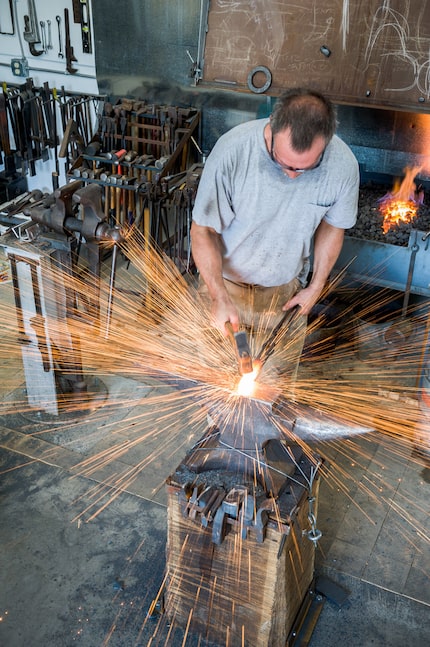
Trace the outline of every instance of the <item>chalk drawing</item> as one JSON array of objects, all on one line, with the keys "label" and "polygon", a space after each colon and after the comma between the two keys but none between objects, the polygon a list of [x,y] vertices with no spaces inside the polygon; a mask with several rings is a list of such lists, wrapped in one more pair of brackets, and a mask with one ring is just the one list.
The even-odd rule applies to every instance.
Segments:
[{"label": "chalk drawing", "polygon": [[[321,6],[320,0],[314,0],[312,7],[294,6],[294,19],[297,25],[306,25],[306,34],[303,38],[304,43],[316,41],[321,43],[328,39],[329,34],[335,22],[334,11],[333,7],[328,8]],[[303,14],[302,18],[299,14]],[[291,10],[291,5],[288,6]]]},{"label": "chalk drawing", "polygon": [[[205,67],[218,77],[243,80],[253,66],[266,65],[275,76],[277,85],[304,78],[321,78],[342,87],[341,91],[348,96],[371,87],[373,100],[381,98],[385,95],[402,93],[404,102],[412,90],[414,103],[418,97],[430,98],[430,47],[429,20],[430,0],[293,0],[211,0],[210,9],[214,18],[208,34]],[[339,56],[330,58],[330,64],[321,56],[319,48],[323,43]]]},{"label": "chalk drawing", "polygon": [[[417,88],[419,92],[428,97],[430,92],[429,73],[430,62],[428,38],[425,52],[421,38],[411,36],[407,17],[410,10],[410,0],[405,0],[403,13],[392,8],[390,0],[384,0],[383,4],[377,9],[373,17],[365,54],[365,65],[367,70],[371,65],[373,56],[375,55],[385,59],[393,58],[393,66],[399,63],[409,68],[411,81],[410,83],[401,87],[383,88],[387,92],[404,92]],[[398,47],[388,52],[378,52],[377,41],[383,37],[387,38],[387,32],[390,32],[398,44]]]},{"label": "chalk drawing", "polygon": [[[251,58],[256,51],[256,43],[258,43],[258,49],[266,65],[273,69],[277,67],[279,58],[288,39],[288,35],[284,28],[287,13],[282,5],[271,0],[256,0],[246,1],[216,0],[215,5],[211,10],[219,17],[225,15],[216,29],[211,31],[211,38],[219,45],[211,55],[212,59],[217,61],[217,66],[222,66],[225,59],[232,67],[237,66],[247,72]],[[236,25],[240,26],[236,30]]]}]

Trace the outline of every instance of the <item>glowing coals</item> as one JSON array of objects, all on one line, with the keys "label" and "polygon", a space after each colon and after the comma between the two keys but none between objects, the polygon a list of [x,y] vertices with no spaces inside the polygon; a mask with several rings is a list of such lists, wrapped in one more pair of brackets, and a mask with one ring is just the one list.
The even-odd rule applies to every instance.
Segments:
[{"label": "glowing coals", "polygon": [[401,183],[396,182],[393,190],[385,195],[380,201],[380,210],[384,218],[383,225],[383,230],[386,234],[395,224],[412,222],[417,214],[419,205],[423,202],[424,195],[422,190],[417,191],[417,188],[414,179],[422,167],[405,168],[405,176]]}]

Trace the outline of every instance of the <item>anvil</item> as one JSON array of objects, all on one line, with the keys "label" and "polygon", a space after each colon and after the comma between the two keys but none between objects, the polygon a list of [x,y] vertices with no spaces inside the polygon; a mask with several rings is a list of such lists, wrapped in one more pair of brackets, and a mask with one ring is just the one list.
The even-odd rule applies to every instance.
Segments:
[{"label": "anvil", "polygon": [[[223,397],[204,403],[212,424],[203,438],[194,446],[185,462],[188,469],[196,473],[213,470],[227,471],[251,479],[256,478],[266,491],[276,496],[280,494],[288,480],[300,464],[304,447],[311,445],[317,456],[319,442],[372,432],[373,428],[356,425],[337,416],[327,414],[311,406],[289,400],[283,396],[280,390],[256,382],[254,394],[250,396],[242,396],[226,391]],[[185,393],[189,391],[190,396],[202,404],[198,394],[203,383],[157,371],[158,378]],[[309,452],[305,458],[309,462]]]}]

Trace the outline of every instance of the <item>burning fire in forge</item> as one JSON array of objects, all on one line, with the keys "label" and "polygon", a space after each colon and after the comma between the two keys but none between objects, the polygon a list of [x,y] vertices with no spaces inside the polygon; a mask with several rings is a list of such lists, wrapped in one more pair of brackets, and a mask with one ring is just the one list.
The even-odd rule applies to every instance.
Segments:
[{"label": "burning fire in forge", "polygon": [[418,211],[419,205],[423,203],[424,196],[424,192],[422,188],[416,186],[414,179],[422,167],[405,168],[405,176],[401,183],[399,181],[395,183],[391,192],[389,192],[379,200],[379,209],[383,216],[383,230],[385,235],[393,226],[402,222],[407,223],[413,221]]}]

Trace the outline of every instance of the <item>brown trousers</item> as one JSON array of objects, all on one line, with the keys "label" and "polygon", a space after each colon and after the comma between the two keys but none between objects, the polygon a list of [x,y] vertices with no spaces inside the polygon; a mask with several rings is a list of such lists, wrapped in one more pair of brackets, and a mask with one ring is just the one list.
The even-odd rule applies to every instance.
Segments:
[{"label": "brown trousers", "polygon": [[[256,356],[272,330],[280,320],[284,314],[282,307],[300,288],[300,284],[297,278],[286,284],[274,287],[265,287],[233,282],[224,278],[226,288],[239,313],[240,327],[248,330],[252,355]],[[307,318],[302,316],[295,319],[289,327],[273,353],[264,366],[263,371],[274,376],[281,376],[292,381],[296,380],[299,363],[306,333]],[[199,292],[206,305],[210,307],[210,297],[204,282],[200,281]]]}]

